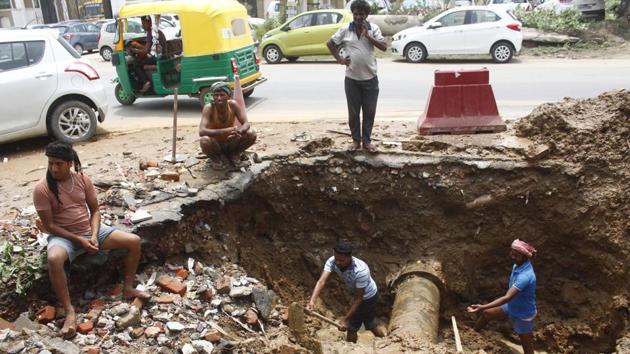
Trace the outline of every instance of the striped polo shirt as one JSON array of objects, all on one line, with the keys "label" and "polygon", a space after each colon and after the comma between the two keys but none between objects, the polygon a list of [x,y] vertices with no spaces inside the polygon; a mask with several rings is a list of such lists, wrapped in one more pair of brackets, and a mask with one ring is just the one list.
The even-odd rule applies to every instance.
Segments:
[{"label": "striped polo shirt", "polygon": [[364,288],[363,300],[371,299],[377,292],[377,287],[375,281],[372,279],[368,265],[363,261],[353,256],[351,263],[346,270],[342,272],[337,266],[335,262],[334,255],[325,262],[324,271],[338,274],[343,280],[347,287],[352,290],[357,289]]}]

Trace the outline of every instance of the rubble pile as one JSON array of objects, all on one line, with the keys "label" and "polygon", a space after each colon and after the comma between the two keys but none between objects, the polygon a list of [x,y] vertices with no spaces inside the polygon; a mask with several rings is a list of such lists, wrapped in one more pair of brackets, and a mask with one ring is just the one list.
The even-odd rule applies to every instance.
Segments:
[{"label": "rubble pile", "polygon": [[88,288],[78,300],[74,300],[77,313],[77,334],[73,339],[65,340],[58,337],[64,318],[64,310],[48,305],[41,308],[33,319],[25,312],[13,323],[0,321],[0,352],[13,353],[29,352],[92,353],[116,353],[149,352],[170,353],[178,351],[185,353],[209,353],[222,348],[230,349],[249,339],[250,345],[256,341],[264,347],[265,341],[276,336],[276,332],[284,327],[283,321],[288,314],[273,290],[268,289],[256,279],[248,276],[241,268],[234,264],[226,264],[221,267],[206,266],[190,257],[186,267],[168,264],[161,266],[149,266],[138,277],[142,283],[137,288],[150,292],[153,297],[145,303],[137,298],[130,302],[122,299],[122,287],[118,285],[111,289]]}]

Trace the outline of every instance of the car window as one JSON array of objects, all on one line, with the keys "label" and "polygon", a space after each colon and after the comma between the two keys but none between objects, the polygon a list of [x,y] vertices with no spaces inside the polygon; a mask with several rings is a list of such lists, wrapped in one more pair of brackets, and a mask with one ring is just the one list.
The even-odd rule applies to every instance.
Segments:
[{"label": "car window", "polygon": [[316,16],[315,25],[321,25],[334,24],[339,22],[341,18],[341,16],[337,13],[317,13]]},{"label": "car window", "polygon": [[143,30],[142,25],[134,21],[128,21],[128,27],[127,25],[128,31],[126,32],[133,33],[144,33],[144,28]]},{"label": "car window", "polygon": [[243,35],[246,33],[245,21],[241,18],[236,18],[231,21],[232,32],[234,36],[238,36]]},{"label": "car window", "polygon": [[292,29],[296,29],[311,26],[312,20],[312,14],[306,14],[298,17],[288,24],[288,28]]},{"label": "car window", "polygon": [[164,28],[171,27],[175,27],[174,24],[169,21],[165,19],[160,19],[160,27]]},{"label": "car window", "polygon": [[26,43],[26,48],[28,60],[28,65],[32,65],[40,62],[43,57],[45,49],[45,41],[30,41]]},{"label": "car window", "polygon": [[469,24],[494,22],[500,20],[500,17],[495,13],[491,11],[481,10],[474,10],[472,11],[468,11],[471,13],[470,16]]},{"label": "car window", "polygon": [[437,20],[442,24],[443,27],[457,26],[464,25],[465,21],[465,15],[466,11],[457,11],[444,16]]},{"label": "car window", "polygon": [[92,24],[85,24],[84,27],[86,28],[87,32],[98,32],[99,30],[99,29],[96,25]]},{"label": "car window", "polygon": [[64,33],[68,32],[69,28],[70,27],[64,26],[55,26],[57,27],[52,27],[52,28],[57,30],[60,34],[64,34]]},{"label": "car window", "polygon": [[76,25],[75,24],[72,28],[72,32],[76,32],[74,33],[81,32],[87,32],[87,30],[84,25],[80,24]]},{"label": "car window", "polygon": [[109,33],[115,33],[116,28],[116,24],[115,23],[111,23],[106,26],[105,31]]},{"label": "car window", "polygon": [[11,43],[0,43],[0,72],[28,66],[25,44],[21,42],[15,42]]}]

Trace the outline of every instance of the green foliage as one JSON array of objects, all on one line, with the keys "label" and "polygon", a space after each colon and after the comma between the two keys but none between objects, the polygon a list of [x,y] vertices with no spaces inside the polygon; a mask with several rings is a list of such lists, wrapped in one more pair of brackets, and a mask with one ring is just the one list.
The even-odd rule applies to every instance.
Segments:
[{"label": "green foliage", "polygon": [[527,27],[536,28],[543,31],[547,31],[571,35],[578,35],[587,30],[587,24],[582,19],[582,15],[580,11],[576,9],[571,9],[557,13],[553,10],[546,10],[525,11],[521,9],[517,9],[515,12],[516,17],[523,23],[523,26]]},{"label": "green foliage", "polygon": [[32,286],[34,281],[40,278],[42,274],[42,270],[45,268],[46,260],[45,252],[33,254],[28,254],[24,249],[20,248],[14,247],[11,242],[5,242],[0,249],[0,281],[4,284],[6,289],[14,288],[15,293],[24,297]]}]

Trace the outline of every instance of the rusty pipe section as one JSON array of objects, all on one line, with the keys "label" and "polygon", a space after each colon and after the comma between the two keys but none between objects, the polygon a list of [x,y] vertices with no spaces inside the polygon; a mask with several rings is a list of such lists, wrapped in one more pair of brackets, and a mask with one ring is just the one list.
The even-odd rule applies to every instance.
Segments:
[{"label": "rusty pipe section", "polygon": [[389,327],[389,334],[402,338],[412,338],[437,343],[438,337],[440,301],[440,289],[438,285],[442,286],[441,266],[439,262],[433,261],[417,261],[406,266],[394,276],[390,284],[395,296]]}]

